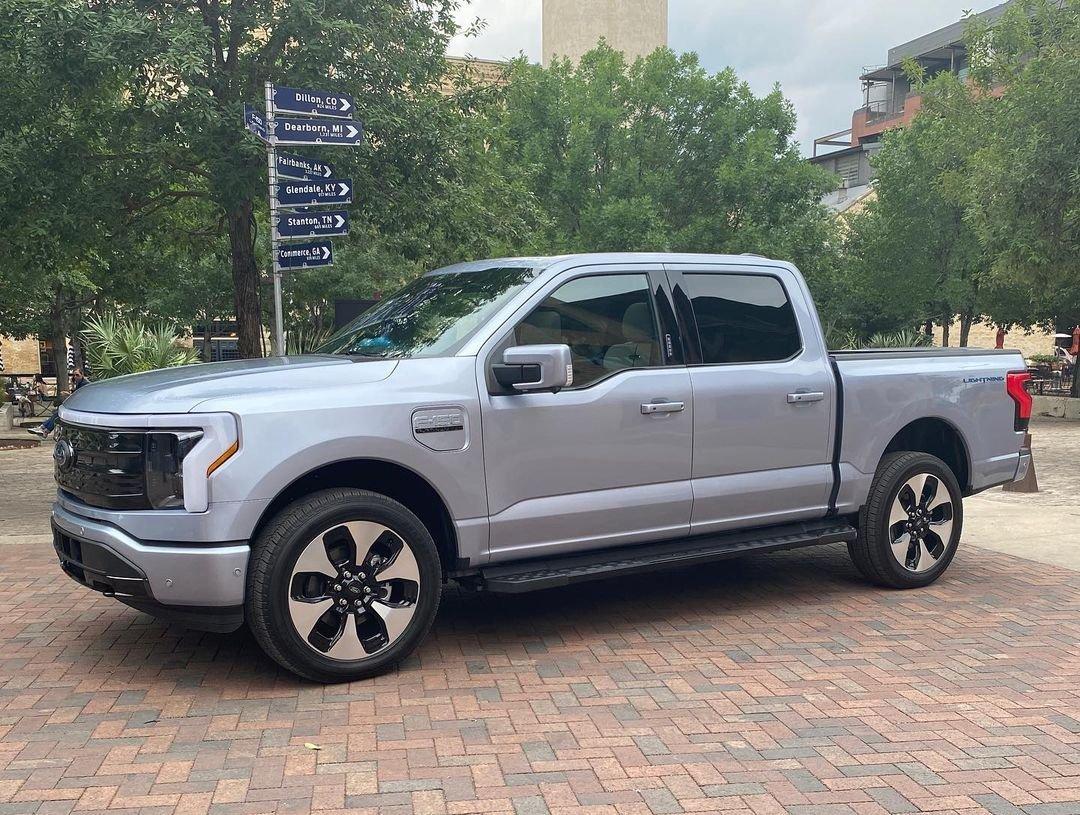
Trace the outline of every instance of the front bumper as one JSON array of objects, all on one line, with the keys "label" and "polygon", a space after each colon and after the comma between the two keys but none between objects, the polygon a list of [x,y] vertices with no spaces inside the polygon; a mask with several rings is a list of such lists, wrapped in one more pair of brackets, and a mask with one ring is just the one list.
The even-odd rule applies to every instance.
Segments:
[{"label": "front bumper", "polygon": [[216,608],[237,608],[243,605],[247,565],[250,549],[246,542],[188,545],[149,543],[138,540],[113,524],[76,515],[59,504],[54,504],[52,516],[54,546],[65,573],[84,585],[130,603],[156,604],[165,607]]}]

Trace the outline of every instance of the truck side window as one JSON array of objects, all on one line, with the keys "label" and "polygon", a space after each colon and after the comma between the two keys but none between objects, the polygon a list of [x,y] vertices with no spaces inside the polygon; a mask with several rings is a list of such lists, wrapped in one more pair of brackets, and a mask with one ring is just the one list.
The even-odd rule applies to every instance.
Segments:
[{"label": "truck side window", "polygon": [[769,276],[725,274],[690,274],[682,276],[698,326],[703,364],[762,362],[785,360],[795,355],[802,347],[795,315],[780,280]]},{"label": "truck side window", "polygon": [[575,387],[586,386],[617,371],[629,368],[663,365],[647,275],[641,274],[587,276],[569,281],[556,290],[516,327],[514,341],[516,345],[567,344],[572,352]]}]

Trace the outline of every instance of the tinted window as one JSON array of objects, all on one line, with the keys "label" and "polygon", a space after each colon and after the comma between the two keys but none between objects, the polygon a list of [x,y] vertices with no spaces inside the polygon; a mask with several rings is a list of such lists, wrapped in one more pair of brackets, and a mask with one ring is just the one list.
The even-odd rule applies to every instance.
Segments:
[{"label": "tinted window", "polygon": [[515,345],[564,344],[569,346],[573,355],[574,387],[582,387],[619,370],[660,365],[662,361],[650,296],[649,281],[647,275],[607,275],[579,278],[562,285],[516,327],[514,339]]},{"label": "tinted window", "polygon": [[773,277],[723,274],[686,274],[683,278],[698,326],[702,349],[703,363],[710,364],[784,360],[796,354],[801,346],[796,319],[781,283]]},{"label": "tinted window", "polygon": [[393,358],[449,356],[454,353],[497,309],[525,286],[533,278],[533,270],[528,268],[494,268],[472,272],[444,273],[420,277],[395,294],[377,303],[345,327],[318,350],[322,353]]}]

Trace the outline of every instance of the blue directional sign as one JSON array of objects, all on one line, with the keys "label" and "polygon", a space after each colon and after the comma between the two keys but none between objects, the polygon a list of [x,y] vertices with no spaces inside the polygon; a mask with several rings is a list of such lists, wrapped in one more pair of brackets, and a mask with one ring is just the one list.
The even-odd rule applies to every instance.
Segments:
[{"label": "blue directional sign", "polygon": [[277,249],[276,258],[276,263],[279,269],[288,269],[320,267],[333,265],[333,249],[331,241],[316,241],[316,242],[297,244],[284,244]]},{"label": "blue directional sign", "polygon": [[317,205],[344,205],[352,203],[352,180],[327,179],[319,181],[314,180],[278,182],[276,190],[276,197],[278,205],[299,207]]},{"label": "blue directional sign", "polygon": [[293,153],[277,152],[277,172],[279,176],[301,179],[320,179],[329,178],[335,174],[331,165],[320,162]]},{"label": "blue directional sign", "polygon": [[278,86],[274,86],[272,96],[273,105],[276,112],[350,119],[355,109],[352,96],[346,94],[298,89]]},{"label": "blue directional sign", "polygon": [[363,140],[362,126],[358,122],[319,118],[304,119],[286,118],[275,118],[273,125],[273,135],[277,144],[296,145],[357,145]]},{"label": "blue directional sign", "polygon": [[244,104],[244,121],[246,129],[264,141],[268,141],[268,131],[266,121],[264,115],[251,105]]},{"label": "blue directional sign", "polygon": [[285,212],[277,216],[275,222],[275,234],[280,239],[289,239],[340,236],[348,234],[349,214],[346,210]]}]

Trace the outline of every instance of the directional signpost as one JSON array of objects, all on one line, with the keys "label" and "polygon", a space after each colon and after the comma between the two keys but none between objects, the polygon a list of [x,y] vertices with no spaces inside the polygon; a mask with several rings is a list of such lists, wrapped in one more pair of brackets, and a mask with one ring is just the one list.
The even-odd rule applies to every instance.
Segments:
[{"label": "directional signpost", "polygon": [[273,103],[275,112],[309,116],[324,116],[351,119],[355,108],[352,96],[345,94],[337,94],[275,86],[273,90]]},{"label": "directional signpost", "polygon": [[275,86],[267,81],[264,88],[265,115],[250,105],[245,105],[244,122],[246,129],[266,143],[271,224],[275,321],[274,340],[275,354],[285,354],[281,287],[282,271],[329,266],[333,265],[333,247],[329,239],[296,244],[288,241],[346,235],[349,227],[348,210],[318,210],[309,208],[331,205],[342,206],[353,202],[352,180],[335,178],[331,165],[293,153],[277,151],[279,145],[357,146],[363,139],[363,124],[352,119],[355,108],[353,97],[348,94]]},{"label": "directional signpost", "polygon": [[329,266],[333,264],[333,250],[331,241],[317,241],[309,243],[285,244],[277,249],[275,255],[276,265],[282,269],[296,269]]},{"label": "directional signpost", "polygon": [[271,193],[276,197],[279,206],[300,207],[323,205],[346,205],[352,203],[352,180],[327,179],[320,181],[311,180],[279,182]]},{"label": "directional signpost", "polygon": [[286,240],[347,235],[349,223],[349,214],[347,210],[328,210],[330,211],[285,212],[278,215],[274,225],[275,237],[279,240]]},{"label": "directional signpost", "polygon": [[329,178],[335,174],[332,166],[295,154],[282,151],[277,151],[277,175],[283,177],[301,179],[320,179]]}]

